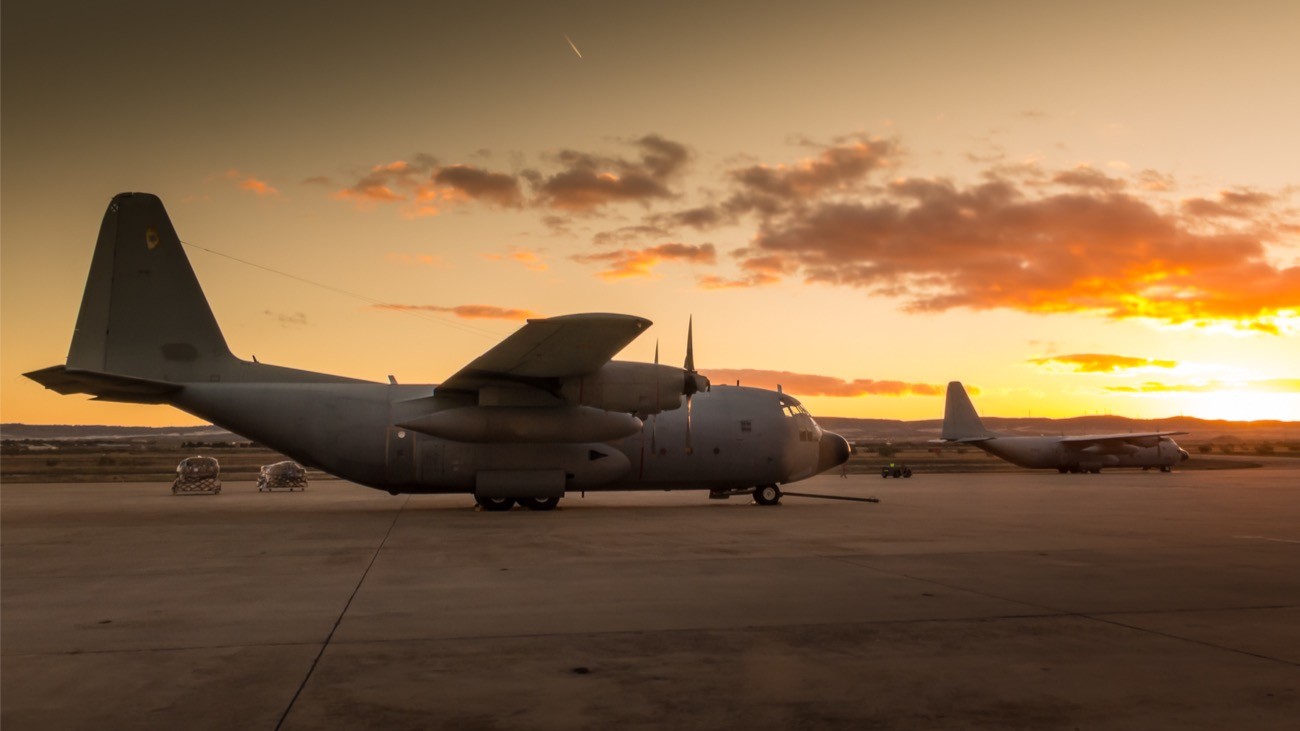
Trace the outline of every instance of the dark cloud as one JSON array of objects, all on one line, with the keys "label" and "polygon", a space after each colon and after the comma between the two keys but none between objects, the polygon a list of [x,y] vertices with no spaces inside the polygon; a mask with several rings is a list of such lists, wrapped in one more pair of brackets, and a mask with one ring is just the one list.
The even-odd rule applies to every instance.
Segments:
[{"label": "dark cloud", "polygon": [[1126,187],[1126,183],[1123,179],[1111,177],[1100,171],[1088,166],[1080,166],[1071,170],[1059,172],[1052,177],[1052,182],[1071,187],[1095,190],[1101,192],[1118,192]]},{"label": "dark cloud", "polygon": [[732,213],[754,211],[766,215],[772,215],[833,192],[854,190],[870,172],[890,165],[899,151],[897,143],[891,140],[856,137],[823,148],[819,155],[790,166],[751,165],[733,170],[728,174],[739,190],[722,206]]},{"label": "dark cloud", "polygon": [[685,146],[656,135],[648,135],[632,142],[640,151],[640,158],[633,160],[617,157],[609,157],[565,149],[553,157],[563,169],[548,176],[534,173],[529,176],[536,188],[538,204],[548,207],[576,213],[590,212],[609,204],[632,202],[644,203],[657,199],[666,199],[674,196],[667,184],[680,172],[690,159],[690,153]]},{"label": "dark cloud", "polygon": [[300,312],[286,313],[264,310],[263,314],[277,321],[281,327],[299,327],[308,325],[308,321],[304,313]]},{"label": "dark cloud", "polygon": [[1137,186],[1143,190],[1154,192],[1168,192],[1174,190],[1176,186],[1175,179],[1170,175],[1164,174],[1154,170],[1148,169],[1144,169],[1137,174],[1136,179]]},{"label": "dark cloud", "polygon": [[621,244],[633,241],[641,241],[653,238],[664,238],[670,235],[669,230],[652,224],[644,224],[622,227],[617,229],[597,233],[592,239],[593,243],[599,245]]},{"label": "dark cloud", "polygon": [[1254,217],[1261,211],[1277,201],[1275,196],[1252,190],[1221,191],[1217,200],[1197,197],[1187,199],[1182,202],[1182,209],[1187,215],[1204,218],[1224,217],[1229,218],[1246,219]]},{"label": "dark cloud", "polygon": [[453,165],[438,169],[432,176],[433,182],[439,186],[454,191],[458,195],[470,199],[483,201],[504,207],[519,207],[525,202],[517,177],[501,173],[495,173],[467,165]]}]

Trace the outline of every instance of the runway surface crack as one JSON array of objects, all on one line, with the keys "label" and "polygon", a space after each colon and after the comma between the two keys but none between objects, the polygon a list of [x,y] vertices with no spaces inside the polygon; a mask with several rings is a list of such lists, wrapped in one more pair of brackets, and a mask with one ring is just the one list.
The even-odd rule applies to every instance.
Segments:
[{"label": "runway surface crack", "polygon": [[370,560],[345,604],[302,681],[275,726],[276,731],[280,731],[293,707],[309,681],[338,628],[383,548],[410,499],[409,493],[398,508],[382,539],[376,548]]}]

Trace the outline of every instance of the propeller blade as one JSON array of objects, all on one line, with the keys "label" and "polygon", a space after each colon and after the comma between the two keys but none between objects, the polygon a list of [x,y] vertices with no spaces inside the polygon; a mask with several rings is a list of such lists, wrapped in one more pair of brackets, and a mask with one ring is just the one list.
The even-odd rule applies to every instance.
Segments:
[{"label": "propeller blade", "polygon": [[685,450],[688,455],[693,454],[692,431],[692,400],[691,395],[686,395],[686,430],[685,434],[686,440],[686,446]]},{"label": "propeller blade", "polygon": [[693,350],[693,315],[688,320],[688,337],[684,369],[695,374],[695,368]]},{"label": "propeller blade", "polygon": [[[657,433],[657,412],[650,415],[651,423],[651,448],[652,452],[657,452]],[[655,380],[655,408],[658,409],[660,400],[660,379],[656,371]],[[654,362],[656,366],[659,364],[659,341],[656,339]]]}]

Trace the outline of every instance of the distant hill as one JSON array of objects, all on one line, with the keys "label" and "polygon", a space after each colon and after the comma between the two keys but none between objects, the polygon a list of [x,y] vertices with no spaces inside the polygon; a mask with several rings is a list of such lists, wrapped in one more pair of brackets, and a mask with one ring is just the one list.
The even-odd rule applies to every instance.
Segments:
[{"label": "distant hill", "polygon": [[[1206,441],[1223,438],[1266,440],[1300,440],[1300,422],[1275,420],[1242,422],[1221,420],[1207,420],[1184,416],[1155,420],[1141,420],[1118,416],[1099,415],[1057,419],[1036,417],[1018,418],[983,417],[982,421],[989,430],[1019,436],[1099,434],[1156,431],[1186,431],[1188,441]],[[942,419],[910,421],[837,417],[818,417],[819,424],[852,440],[923,440],[939,438],[942,427]]]},{"label": "distant hill", "polygon": [[229,440],[237,438],[228,431],[212,425],[197,426],[151,427],[95,425],[32,425],[17,423],[0,423],[0,439],[68,439],[162,437],[200,437],[221,440]]}]

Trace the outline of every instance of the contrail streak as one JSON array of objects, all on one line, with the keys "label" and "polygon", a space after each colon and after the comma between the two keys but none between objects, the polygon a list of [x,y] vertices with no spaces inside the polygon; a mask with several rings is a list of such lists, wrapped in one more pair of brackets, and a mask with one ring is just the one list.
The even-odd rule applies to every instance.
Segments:
[{"label": "contrail streak", "polygon": [[582,55],[573,42],[565,33],[564,37],[571,47],[577,56],[582,60]]}]

